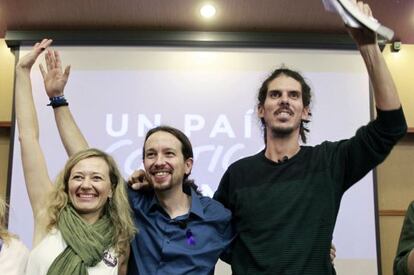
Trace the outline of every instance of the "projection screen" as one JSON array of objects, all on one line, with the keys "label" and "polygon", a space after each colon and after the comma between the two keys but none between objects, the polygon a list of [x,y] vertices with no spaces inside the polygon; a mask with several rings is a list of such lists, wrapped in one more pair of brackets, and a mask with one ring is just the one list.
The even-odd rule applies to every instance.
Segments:
[{"label": "projection screen", "polygon": [[[257,91],[262,81],[277,67],[285,66],[302,72],[311,85],[313,94],[311,130],[308,145],[317,144],[325,140],[338,140],[352,136],[358,128],[370,120],[369,80],[363,63],[357,51],[347,50],[262,49],[256,48],[217,48],[110,46],[58,46],[64,64],[71,64],[71,76],[64,92],[79,126],[92,147],[100,148],[112,154],[126,177],[135,169],[141,167],[143,137],[148,129],[160,124],[168,124],[183,130],[191,139],[195,152],[195,162],[192,176],[205,195],[212,196],[221,177],[228,165],[242,157],[255,153],[263,148],[263,139],[255,109]],[[337,249],[336,267],[339,274],[377,274],[377,250],[373,176],[371,172],[346,193],[343,199],[333,239]],[[55,177],[67,158],[55,126],[52,108],[46,106],[48,99],[44,91],[42,78],[36,63],[32,72],[33,92],[40,122],[40,141],[45,154],[51,178]],[[33,221],[22,172],[17,131],[15,135],[11,185],[10,230],[18,235],[31,248]],[[219,267],[215,274],[230,274],[227,267]],[[19,54],[24,55],[29,48],[22,47]]]}]

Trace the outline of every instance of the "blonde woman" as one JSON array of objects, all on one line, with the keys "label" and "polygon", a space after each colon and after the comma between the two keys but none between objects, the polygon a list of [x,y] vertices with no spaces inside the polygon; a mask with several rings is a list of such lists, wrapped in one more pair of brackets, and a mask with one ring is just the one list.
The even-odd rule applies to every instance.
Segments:
[{"label": "blonde woman", "polygon": [[22,275],[24,274],[29,252],[25,245],[14,235],[7,230],[5,226],[5,222],[7,210],[7,206],[4,200],[0,197],[0,274],[15,275]]},{"label": "blonde woman", "polygon": [[[78,274],[100,275],[113,274],[126,274],[127,261],[129,254],[129,243],[135,233],[125,189],[125,185],[118,169],[112,157],[97,149],[89,149],[81,151],[71,157],[53,185],[49,177],[43,153],[39,144],[38,123],[31,91],[30,70],[39,55],[51,44],[53,40],[45,39],[35,44],[31,52],[20,59],[16,67],[16,84],[15,105],[24,174],[28,193],[34,216],[34,232],[33,249],[30,254],[26,273],[32,275],[57,274],[61,275]],[[60,72],[64,83],[66,77],[69,73],[69,67],[64,72]]]}]

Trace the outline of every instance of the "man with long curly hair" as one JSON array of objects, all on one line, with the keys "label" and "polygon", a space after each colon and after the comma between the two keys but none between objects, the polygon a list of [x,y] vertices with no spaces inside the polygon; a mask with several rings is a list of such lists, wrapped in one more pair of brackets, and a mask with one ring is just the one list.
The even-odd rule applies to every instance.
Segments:
[{"label": "man with long curly hair", "polygon": [[[343,193],[384,160],[398,140],[406,133],[407,126],[396,89],[376,40],[375,34],[367,29],[348,29],[358,48],[367,68],[373,88],[378,117],[367,125],[360,128],[352,138],[336,142],[327,141],[315,146],[301,146],[300,141],[306,142],[306,125],[310,116],[310,89],[303,77],[297,72],[284,68],[277,69],[266,79],[259,90],[257,108],[258,115],[263,124],[265,149],[257,154],[237,161],[229,167],[222,178],[214,197],[232,211],[237,235],[233,245],[231,262],[233,274],[300,274],[313,275],[336,274],[328,254]],[[358,8],[368,16],[372,15],[369,6],[359,1]]]}]

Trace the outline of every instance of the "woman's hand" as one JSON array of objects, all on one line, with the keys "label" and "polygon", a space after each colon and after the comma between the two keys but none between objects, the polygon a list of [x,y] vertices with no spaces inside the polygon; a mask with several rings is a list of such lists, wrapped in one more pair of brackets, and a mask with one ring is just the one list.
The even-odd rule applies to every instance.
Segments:
[{"label": "woman's hand", "polygon": [[49,39],[43,39],[42,41],[35,44],[30,52],[19,59],[19,60],[16,67],[17,70],[21,70],[30,71],[33,65],[40,54],[48,47],[49,47],[53,40]]},{"label": "woman's hand", "polygon": [[45,56],[46,70],[44,68],[41,63],[39,66],[43,77],[46,92],[49,98],[60,96],[62,96],[64,92],[64,88],[68,80],[70,72],[70,66],[66,66],[64,72],[62,69],[62,65],[60,57],[58,51],[52,50],[48,50]]}]

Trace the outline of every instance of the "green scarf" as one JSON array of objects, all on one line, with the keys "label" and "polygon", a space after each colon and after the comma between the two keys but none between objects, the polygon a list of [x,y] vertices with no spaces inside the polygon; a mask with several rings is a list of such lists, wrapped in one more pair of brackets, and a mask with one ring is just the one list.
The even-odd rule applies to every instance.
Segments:
[{"label": "green scarf", "polygon": [[98,221],[91,225],[87,224],[83,220],[72,206],[68,205],[63,210],[59,217],[58,226],[63,238],[67,244],[66,248],[54,261],[50,267],[47,274],[50,275],[88,275],[87,268],[94,266],[102,260],[105,249],[106,250],[110,247],[112,238],[114,233],[114,226],[107,215],[102,216]]}]

